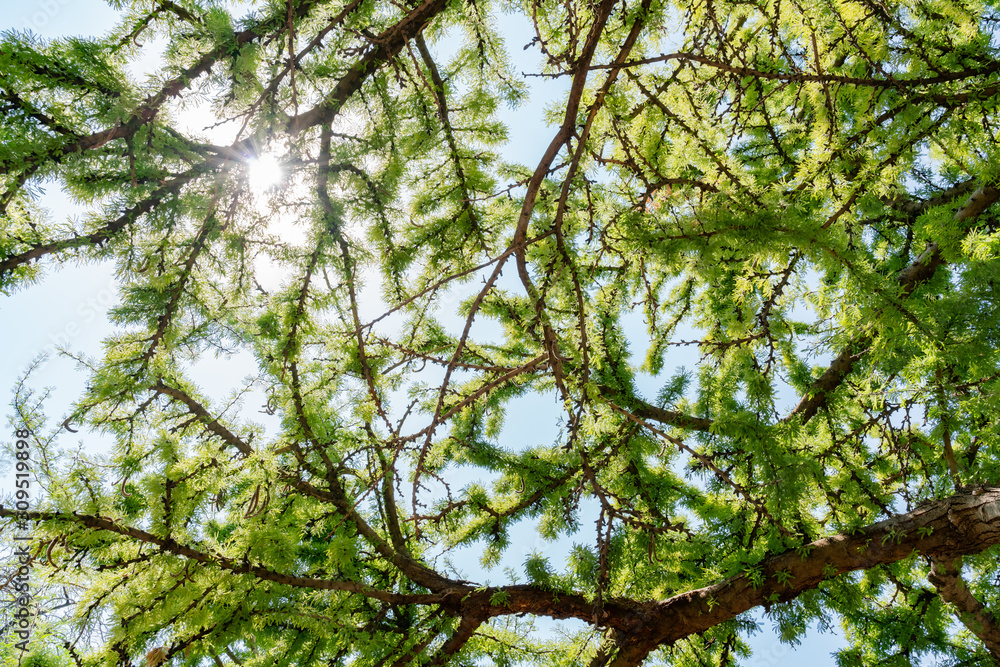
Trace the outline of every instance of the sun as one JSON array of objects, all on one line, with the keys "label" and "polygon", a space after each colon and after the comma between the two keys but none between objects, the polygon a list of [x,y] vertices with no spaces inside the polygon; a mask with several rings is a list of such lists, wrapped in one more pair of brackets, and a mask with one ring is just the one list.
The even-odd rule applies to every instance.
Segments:
[{"label": "sun", "polygon": [[272,188],[279,184],[283,179],[284,175],[284,171],[281,164],[275,156],[266,154],[254,159],[248,161],[248,182],[250,187],[255,193]]}]

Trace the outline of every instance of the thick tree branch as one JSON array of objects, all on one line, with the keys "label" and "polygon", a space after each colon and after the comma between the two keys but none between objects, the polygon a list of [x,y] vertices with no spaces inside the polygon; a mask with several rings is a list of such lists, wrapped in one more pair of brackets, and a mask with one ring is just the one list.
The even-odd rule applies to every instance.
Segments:
[{"label": "thick tree branch", "polygon": [[[74,513],[28,512],[30,521],[68,520],[87,527],[137,539],[167,552],[238,574],[248,574],[276,583],[320,589],[341,590],[389,601],[440,605],[450,612],[474,619],[525,613],[556,618],[573,618],[621,630],[620,650],[611,664],[617,667],[640,664],[653,649],[705,631],[756,606],[788,601],[828,579],[852,571],[900,561],[915,552],[945,560],[976,553],[1000,543],[1000,487],[987,487],[930,503],[913,511],[851,532],[820,539],[795,550],[763,560],[753,571],[704,588],[683,593],[662,601],[646,602],[616,598],[605,600],[599,618],[592,602],[579,594],[550,592],[533,586],[512,586],[478,589],[463,582],[451,581],[429,570],[425,571],[444,586],[431,594],[402,595],[374,589],[356,582],[334,581],[281,574],[264,567],[214,556],[136,528],[121,526],[109,518]],[[0,508],[0,518],[20,515],[12,509]],[[410,559],[396,553],[395,559]]]},{"label": "thick tree branch", "polygon": [[446,664],[473,637],[476,631],[487,618],[483,615],[467,615],[462,617],[457,629],[441,647],[431,661],[427,663],[427,667],[433,667]]},{"label": "thick tree branch", "polygon": [[1000,543],[1000,487],[990,487],[936,501],[915,510],[855,531],[817,540],[800,549],[766,559],[754,567],[754,573],[738,576],[711,586],[678,595],[664,601],[646,605],[640,627],[623,640],[621,651],[611,664],[615,667],[638,665],[655,648],[704,631],[757,606],[790,600],[833,576],[902,560],[915,552],[946,559],[979,552]]},{"label": "thick tree branch", "polygon": [[928,577],[942,599],[953,606],[960,621],[982,641],[996,662],[1000,665],[1000,620],[983,605],[971,592],[961,576],[961,559],[932,559],[931,571]]},{"label": "thick tree branch", "polygon": [[974,192],[982,184],[976,179],[969,179],[943,191],[926,200],[917,200],[902,196],[887,198],[883,200],[886,205],[908,216],[918,216],[934,207],[944,204],[960,196]]}]

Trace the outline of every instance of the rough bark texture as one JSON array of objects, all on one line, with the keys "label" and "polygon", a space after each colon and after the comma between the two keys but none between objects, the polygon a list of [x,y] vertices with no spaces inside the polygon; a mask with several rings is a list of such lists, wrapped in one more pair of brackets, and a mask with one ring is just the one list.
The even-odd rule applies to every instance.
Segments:
[{"label": "rough bark texture", "polygon": [[[692,635],[699,634],[754,607],[788,601],[838,575],[896,562],[917,552],[948,563],[961,556],[978,553],[1000,543],[1000,487],[981,488],[930,503],[911,512],[846,533],[823,538],[796,550],[766,558],[751,572],[659,601],[641,601],[617,598],[604,601],[600,611],[582,595],[557,593],[525,585],[480,588],[463,581],[450,581],[436,575],[432,593],[403,595],[377,591],[358,582],[286,575],[246,563],[231,562],[211,556],[196,545],[185,545],[104,518],[75,514],[58,516],[32,512],[28,516],[34,520],[62,519],[88,528],[135,538],[168,553],[186,557],[205,565],[212,564],[227,572],[291,586],[344,591],[400,603],[437,605],[465,621],[453,639],[464,642],[479,624],[489,618],[514,614],[530,614],[555,618],[575,618],[619,631],[618,652],[610,664],[619,667],[642,664],[652,651]],[[939,567],[935,570],[941,596],[959,608],[961,618],[994,651],[1000,638],[995,619],[959,584],[954,570]],[[0,517],[17,516],[14,510],[0,507]]]},{"label": "rough bark texture", "polygon": [[933,559],[931,572],[927,579],[934,585],[942,599],[953,606],[960,621],[974,634],[980,639],[993,657],[996,664],[1000,664],[1000,620],[985,607],[982,602],[971,593],[961,576],[961,559]]},{"label": "rough bark texture", "polygon": [[1000,543],[1000,488],[993,487],[953,496],[848,534],[841,534],[817,540],[798,552],[790,552],[769,558],[759,564],[757,576],[744,575],[647,605],[636,628],[629,633],[612,665],[622,667],[639,664],[656,648],[704,631],[757,606],[790,600],[833,576],[898,561],[915,552],[946,559],[979,552]]},{"label": "rough bark texture", "polygon": [[[520,8],[536,32],[525,48],[537,50],[549,100],[552,137],[536,146],[506,133],[525,117],[501,115],[533,89],[509,57],[492,8],[477,3],[286,0],[240,19],[207,2],[159,3],[127,13],[114,37],[72,51],[10,38],[0,54],[0,128],[5,134],[0,214],[11,204],[10,238],[0,238],[0,286],[29,284],[43,258],[114,259],[120,297],[102,362],[85,362],[92,379],[66,422],[116,438],[113,458],[37,468],[49,512],[18,513],[0,506],[0,516],[37,522],[48,573],[79,570],[94,602],[83,610],[92,629],[121,620],[103,653],[134,664],[158,637],[171,637],[154,662],[233,659],[233,637],[267,636],[261,656],[281,665],[337,664],[363,656],[377,667],[480,662],[506,649],[514,662],[574,650],[591,628],[604,642],[552,663],[632,666],[687,637],[728,633],[736,616],[828,586],[867,593],[849,574],[895,563],[896,586],[948,604],[995,657],[1000,655],[1000,623],[962,582],[959,558],[1000,546],[1000,473],[993,429],[1000,374],[994,343],[1000,333],[988,239],[969,252],[957,247],[977,224],[997,232],[990,159],[961,148],[992,143],[1000,63],[989,43],[1000,14],[991,6],[954,36],[930,13],[882,6],[864,16],[832,2],[766,6],[710,2],[684,15],[650,0],[535,3]],[[479,586],[444,565],[470,545],[488,544],[488,558],[516,557],[509,535],[536,522],[540,537],[580,538],[562,575],[539,576],[533,556],[509,586]],[[671,380],[679,405],[639,400],[632,350],[648,343],[652,376],[688,345],[703,351],[696,388]],[[233,397],[267,395],[265,424],[235,399],[221,407],[196,388],[215,369],[198,364],[212,350],[243,355],[260,367]],[[141,88],[110,83],[129,41],[163,18],[171,62]],[[204,94],[237,132],[216,147],[173,127],[174,100]],[[94,214],[78,225],[41,221],[21,202],[46,178],[60,183]],[[584,621],[586,630],[548,651],[520,623],[497,650],[499,619],[513,615]],[[16,401],[35,463],[57,459],[56,438],[34,432],[46,423],[41,395],[20,384]],[[739,633],[719,643],[687,642],[700,663],[728,665]],[[833,602],[854,630],[866,624],[869,602],[846,594]],[[256,157],[274,157],[284,174],[272,191],[253,184]],[[961,492],[893,516],[894,501],[953,488]],[[804,376],[797,408],[783,407],[774,382]],[[683,52],[657,55],[664,30],[689,36]],[[822,376],[802,375],[816,350],[833,345]],[[877,631],[893,638],[913,624],[894,614]],[[923,586],[929,558],[939,599]],[[558,568],[562,556],[546,546],[541,556]],[[956,653],[942,635],[929,651]],[[947,222],[928,237],[918,222]],[[922,147],[942,151],[930,169]]]}]

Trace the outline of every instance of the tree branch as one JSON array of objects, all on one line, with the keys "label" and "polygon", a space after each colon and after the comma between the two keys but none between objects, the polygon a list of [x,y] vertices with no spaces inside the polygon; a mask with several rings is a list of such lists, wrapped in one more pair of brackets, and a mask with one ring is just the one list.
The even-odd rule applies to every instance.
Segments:
[{"label": "tree branch", "polygon": [[642,623],[622,641],[622,648],[611,665],[617,667],[636,665],[659,646],[671,644],[685,637],[703,632],[756,606],[788,601],[834,576],[901,560],[916,552],[946,559],[979,552],[1000,543],[1000,487],[990,487],[936,501],[912,511],[852,532],[823,538],[790,552],[768,558],[757,565],[753,574],[740,575],[714,585],[680,594],[664,601],[645,604]]},{"label": "tree branch", "polygon": [[[801,416],[803,423],[808,422],[827,402],[828,398],[840,385],[853,368],[854,364],[873,339],[872,334],[863,334],[858,340],[844,348],[820,377],[816,379],[795,408],[783,421],[788,421],[797,416]],[[897,275],[897,282],[900,288],[899,299],[905,299],[911,295],[918,285],[928,280],[945,261],[937,243],[931,243],[917,259]],[[1000,189],[992,186],[980,186],[954,215],[953,220],[960,224],[970,222],[1000,198]]]},{"label": "tree branch", "polygon": [[349,69],[326,98],[315,107],[289,120],[286,126],[286,132],[293,135],[312,127],[330,122],[334,119],[345,102],[359,89],[369,75],[397,55],[408,41],[413,38],[436,16],[446,7],[448,0],[425,0],[403,19],[384,31],[372,40],[376,46]]},{"label": "tree branch", "polygon": [[[91,528],[125,536],[158,546],[160,550],[239,574],[249,574],[268,581],[300,587],[351,592],[391,602],[440,605],[450,613],[474,619],[524,613],[555,618],[573,618],[623,631],[612,667],[639,665],[654,649],[703,632],[754,607],[788,601],[838,575],[902,560],[916,552],[947,561],[1000,544],[1000,487],[980,487],[973,491],[932,502],[910,512],[857,530],[820,539],[795,550],[764,559],[749,573],[660,601],[644,602],[620,598],[604,600],[603,614],[598,618],[592,602],[580,594],[548,591],[539,587],[519,585],[483,589],[447,579],[421,565],[430,577],[446,585],[430,594],[396,594],[351,581],[338,581],[281,574],[262,566],[206,554],[192,547],[134,528],[122,526],[107,518],[74,513],[28,512],[31,521],[70,521]],[[0,507],[0,517],[8,518],[23,515],[12,509]],[[403,559],[416,563],[401,554],[394,554],[393,562]],[[399,568],[414,580],[409,566]]]},{"label": "tree branch", "polygon": [[244,441],[230,431],[215,418],[197,401],[181,389],[170,386],[161,379],[151,388],[156,392],[170,397],[183,403],[193,415],[197,416],[212,433],[220,438],[228,445],[236,449],[247,457],[253,454],[254,450]]},{"label": "tree branch", "polygon": [[477,615],[464,615],[461,620],[459,625],[455,632],[441,647],[431,661],[427,663],[427,667],[433,667],[446,664],[474,635],[476,631],[485,621],[485,616]]},{"label": "tree branch", "polygon": [[90,234],[42,243],[20,253],[8,256],[0,261],[0,280],[7,273],[22,265],[27,264],[46,255],[72,249],[102,244],[114,238],[117,234],[162,203],[163,199],[169,195],[175,194],[185,185],[208,170],[202,167],[195,167],[179,175],[153,192],[149,196],[126,211],[118,218]]},{"label": "tree branch", "polygon": [[683,429],[705,432],[709,432],[714,420],[689,415],[678,411],[668,410],[651,404],[635,396],[629,396],[626,402],[623,395],[610,387],[603,385],[598,387],[605,398],[626,404],[631,403],[635,406],[628,410],[638,417]]},{"label": "tree branch", "polygon": [[138,528],[121,525],[106,517],[74,513],[42,512],[38,511],[20,512],[0,506],[0,518],[21,517],[25,516],[31,521],[69,521],[88,528],[112,533],[158,547],[161,552],[176,555],[208,566],[212,566],[236,574],[248,574],[262,580],[295,587],[323,590],[344,591],[398,604],[439,604],[446,598],[439,594],[398,594],[375,588],[356,581],[323,579],[284,574],[263,566],[207,553],[188,545],[182,544],[169,537],[161,537]]},{"label": "tree branch", "polygon": [[1000,665],[1000,620],[985,607],[971,592],[961,576],[961,559],[943,559],[933,558],[931,562],[931,570],[927,580],[934,585],[940,597],[955,608],[956,615],[963,624],[984,643],[987,649],[996,661]]}]

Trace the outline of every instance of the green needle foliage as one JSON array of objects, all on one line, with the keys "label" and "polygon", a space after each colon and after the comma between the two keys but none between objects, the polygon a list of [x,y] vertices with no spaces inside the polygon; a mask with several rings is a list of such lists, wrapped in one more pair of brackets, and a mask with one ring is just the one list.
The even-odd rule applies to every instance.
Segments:
[{"label": "green needle foliage", "polygon": [[[210,0],[113,0],[120,22],[102,37],[48,41],[8,31],[0,44],[0,290],[29,290],[62,263],[101,262],[113,268],[121,295],[100,358],[80,358],[89,383],[65,420],[51,416],[28,378],[15,390],[16,428],[28,428],[38,496],[31,511],[35,665],[283,665],[747,665],[757,608],[794,644],[812,627],[844,626],[842,665],[997,665],[1000,655],[1000,222],[992,206],[1000,197],[998,5],[977,0],[524,0],[263,0],[242,6]],[[53,220],[38,203],[41,186],[63,189],[90,213],[72,221]],[[232,394],[214,397],[199,383],[199,364],[222,355],[232,359]],[[545,108],[548,138],[537,145],[511,145],[511,132]],[[125,67],[165,46],[160,69],[140,80]],[[66,449],[98,435],[114,442],[103,458]],[[527,42],[539,65],[527,74],[512,59]],[[264,186],[255,175],[269,159],[281,169],[278,183]],[[0,513],[6,541],[18,519],[9,504]],[[59,590],[75,602],[53,612]]]}]

